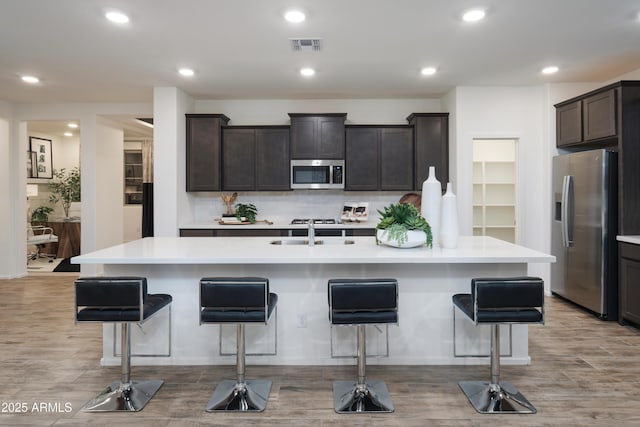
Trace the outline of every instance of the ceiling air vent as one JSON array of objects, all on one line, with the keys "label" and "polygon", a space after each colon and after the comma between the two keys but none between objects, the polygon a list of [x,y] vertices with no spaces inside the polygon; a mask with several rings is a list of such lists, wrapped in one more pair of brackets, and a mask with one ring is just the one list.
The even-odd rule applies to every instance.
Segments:
[{"label": "ceiling air vent", "polygon": [[290,39],[291,46],[293,51],[303,51],[316,52],[321,50],[321,39],[315,38],[306,38],[304,39]]}]

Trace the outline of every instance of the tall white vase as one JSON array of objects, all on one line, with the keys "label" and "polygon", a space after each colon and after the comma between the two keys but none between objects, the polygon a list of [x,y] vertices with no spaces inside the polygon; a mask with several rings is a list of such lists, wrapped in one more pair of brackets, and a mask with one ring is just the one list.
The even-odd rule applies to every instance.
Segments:
[{"label": "tall white vase", "polygon": [[457,247],[458,235],[459,235],[458,226],[457,199],[456,195],[453,193],[450,182],[448,182],[446,193],[442,196],[441,213],[440,242],[442,248],[453,249]]},{"label": "tall white vase", "polygon": [[436,246],[440,243],[439,237],[442,194],[440,182],[436,179],[435,167],[430,166],[427,180],[423,182],[422,190],[421,211],[422,215],[429,224],[430,225],[433,239],[433,245]]}]

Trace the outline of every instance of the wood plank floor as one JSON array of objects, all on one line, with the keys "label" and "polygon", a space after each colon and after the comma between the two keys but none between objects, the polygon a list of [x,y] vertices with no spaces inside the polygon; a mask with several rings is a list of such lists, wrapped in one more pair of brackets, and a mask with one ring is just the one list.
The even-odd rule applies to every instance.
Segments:
[{"label": "wood plank floor", "polygon": [[[99,324],[74,325],[72,285],[75,275],[35,275],[27,278],[0,281],[0,425],[21,426],[114,426],[131,422],[138,426],[300,426],[491,426],[640,426],[640,333],[635,329],[601,321],[556,298],[547,297],[547,325],[530,327],[531,366],[502,366],[502,378],[513,382],[538,409],[535,415],[482,415],[475,412],[457,386],[459,380],[488,379],[488,366],[370,366],[367,373],[370,378],[385,379],[397,410],[391,414],[337,415],[332,408],[332,381],[354,377],[356,367],[300,367],[248,366],[247,377],[272,378],[273,386],[266,411],[258,414],[205,413],[204,408],[217,381],[234,376],[232,366],[132,367],[132,378],[165,379],[165,385],[143,411],[136,413],[83,413],[78,410],[102,388],[120,376],[119,367],[100,367],[101,329]],[[15,403],[26,403],[27,413],[15,414]]]}]

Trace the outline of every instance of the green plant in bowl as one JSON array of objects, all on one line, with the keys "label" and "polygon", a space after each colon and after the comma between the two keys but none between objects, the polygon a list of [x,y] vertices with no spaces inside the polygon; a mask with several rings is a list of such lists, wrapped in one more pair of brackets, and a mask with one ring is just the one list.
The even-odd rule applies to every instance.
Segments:
[{"label": "green plant in bowl", "polygon": [[252,223],[256,222],[257,209],[255,205],[251,204],[245,204],[239,203],[235,205],[236,213],[236,217],[239,221],[243,221],[243,219]]},{"label": "green plant in bowl", "polygon": [[[376,243],[380,244],[379,234],[388,240],[397,242],[400,246],[407,242],[409,231],[413,230],[424,232],[426,239],[426,245],[432,248],[432,236],[431,227],[418,210],[413,204],[405,203],[396,203],[385,207],[383,211],[377,210],[382,217],[376,227]],[[379,229],[384,231],[378,234]]]}]

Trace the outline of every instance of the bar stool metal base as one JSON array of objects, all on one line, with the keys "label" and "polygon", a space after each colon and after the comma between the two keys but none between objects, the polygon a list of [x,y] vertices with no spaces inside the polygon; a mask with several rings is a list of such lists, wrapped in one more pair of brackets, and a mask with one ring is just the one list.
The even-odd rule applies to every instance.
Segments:
[{"label": "bar stool metal base", "polygon": [[136,412],[142,410],[164,383],[162,380],[152,380],[150,381],[134,381],[127,383],[123,383],[120,381],[115,381],[108,386],[96,397],[83,406],[81,410],[85,412],[108,412],[115,411]]},{"label": "bar stool metal base", "polygon": [[206,407],[206,412],[221,411],[261,412],[265,410],[272,383],[270,380],[248,380],[243,383],[240,383],[234,380],[224,380],[218,384]]},{"label": "bar stool metal base", "polygon": [[521,394],[513,384],[507,381],[500,381],[499,385],[495,384],[491,384],[487,381],[461,381],[458,385],[467,397],[469,401],[479,413],[520,413],[524,414],[529,413],[533,414],[537,412],[536,408]]},{"label": "bar stool metal base", "polygon": [[334,406],[335,412],[340,413],[379,412],[394,412],[394,407],[386,385],[384,381],[374,380],[372,381],[367,381],[363,384],[358,384],[353,381],[337,381],[333,383]]}]

